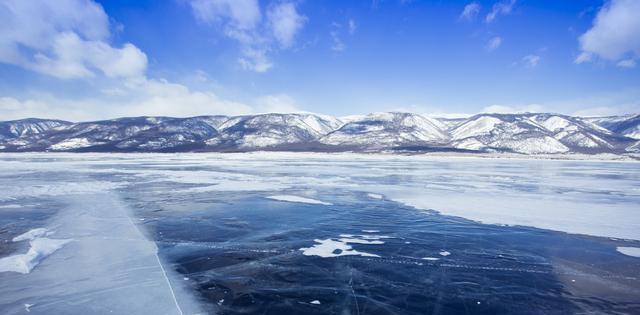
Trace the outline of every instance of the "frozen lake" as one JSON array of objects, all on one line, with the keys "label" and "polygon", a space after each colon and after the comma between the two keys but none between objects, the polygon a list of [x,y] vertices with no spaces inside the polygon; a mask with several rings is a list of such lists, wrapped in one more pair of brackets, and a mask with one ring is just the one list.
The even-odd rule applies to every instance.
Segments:
[{"label": "frozen lake", "polygon": [[239,154],[0,154],[0,314],[107,314],[112,313],[149,314],[573,314],[595,313],[640,314],[640,163],[335,154],[249,153]]}]

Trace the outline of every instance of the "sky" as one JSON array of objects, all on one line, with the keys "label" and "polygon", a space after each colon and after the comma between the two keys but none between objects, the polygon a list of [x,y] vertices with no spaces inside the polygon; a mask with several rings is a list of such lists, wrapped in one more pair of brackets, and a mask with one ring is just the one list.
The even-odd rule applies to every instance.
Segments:
[{"label": "sky", "polygon": [[0,120],[34,117],[81,121],[145,115],[182,117],[213,114],[234,115],[274,112],[311,112],[339,116],[385,111],[405,111],[434,116],[456,117],[484,112],[549,112],[587,116],[640,113],[640,0],[528,0],[454,1],[382,0],[342,1],[320,0],[28,0],[0,0],[0,101]]}]

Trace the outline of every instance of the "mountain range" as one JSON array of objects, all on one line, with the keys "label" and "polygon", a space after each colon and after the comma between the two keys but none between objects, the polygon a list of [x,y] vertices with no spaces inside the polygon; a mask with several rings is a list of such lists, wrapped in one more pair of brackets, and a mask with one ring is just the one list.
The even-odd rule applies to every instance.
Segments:
[{"label": "mountain range", "polygon": [[73,122],[58,120],[33,118],[0,122],[0,152],[33,152],[56,151],[85,152],[238,152],[262,150],[282,151],[355,152],[508,152],[526,154],[547,154],[578,153],[587,154],[608,153],[619,154],[640,153],[640,115],[601,117],[579,117],[548,113],[496,114],[480,114],[465,118],[435,118],[412,113],[384,112],[359,116],[337,117],[306,113],[245,115],[241,116],[203,116],[184,118],[160,117],[135,117],[85,122]]}]

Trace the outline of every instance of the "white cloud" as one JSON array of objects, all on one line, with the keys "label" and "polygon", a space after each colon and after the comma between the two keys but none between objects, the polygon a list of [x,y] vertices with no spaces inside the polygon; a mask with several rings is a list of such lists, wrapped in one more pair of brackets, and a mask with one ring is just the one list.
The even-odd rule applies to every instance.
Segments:
[{"label": "white cloud", "polygon": [[538,112],[544,112],[544,107],[538,104],[530,104],[528,105],[517,105],[513,106],[497,105],[493,105],[485,107],[480,111],[483,113],[497,113],[506,114],[515,113]]},{"label": "white cloud", "polygon": [[611,61],[620,61],[622,67],[634,65],[636,59],[640,58],[640,18],[638,18],[640,10],[640,1],[636,0],[612,0],[603,6],[598,13],[591,28],[586,32],[580,36],[579,40],[581,52],[575,60],[577,64],[596,60],[596,58],[600,58]]},{"label": "white cloud", "polygon": [[488,41],[486,45],[486,49],[489,51],[492,51],[498,48],[502,43],[502,38],[498,36],[495,36]]},{"label": "white cloud", "polygon": [[268,95],[262,96],[256,99],[254,103],[255,112],[260,113],[285,113],[302,112],[295,100],[291,97],[285,94],[278,94],[274,95]]},{"label": "white cloud", "polygon": [[330,32],[331,40],[331,50],[338,52],[341,52],[345,50],[346,46],[339,36],[338,32],[334,30]]},{"label": "white cloud", "polygon": [[0,18],[3,22],[0,26],[0,62],[11,64],[49,75],[65,79],[90,77],[101,74],[111,77],[138,77],[143,75],[147,66],[147,56],[132,44],[127,43],[121,48],[111,46],[107,41],[110,35],[108,17],[100,5],[90,0],[62,0],[53,2],[42,0],[25,1],[19,0],[6,0],[0,3]]},{"label": "white cloud", "polygon": [[209,23],[222,23],[229,24],[225,27],[243,30],[251,30],[259,23],[262,17],[258,1],[256,0],[191,0],[190,4],[193,10],[194,15],[200,22]]},{"label": "white cloud", "polygon": [[349,19],[348,24],[348,30],[350,35],[353,35],[355,32],[357,28],[356,22],[353,19]]},{"label": "white cloud", "polygon": [[66,120],[80,121],[130,116],[147,116],[145,115],[184,117],[202,115],[219,114],[236,115],[254,112],[253,107],[245,104],[222,99],[212,92],[204,91],[194,91],[183,85],[160,80],[139,79],[129,81],[125,84],[104,92],[108,94],[100,98],[96,97],[76,99],[59,98],[46,94],[42,94],[22,100],[10,97],[0,97],[0,117],[6,120],[30,117],[55,118]]},{"label": "white cloud", "polygon": [[636,61],[633,59],[627,59],[619,61],[616,65],[619,67],[628,68],[635,68],[636,64]]},{"label": "white cloud", "polygon": [[[14,0],[1,0],[0,5],[0,17],[5,23],[0,24],[0,62],[15,64],[32,70],[61,78],[104,77],[93,81],[98,94],[87,98],[70,98],[32,91],[22,98],[0,97],[0,117],[5,120],[29,117],[57,118],[68,120],[91,120],[127,116],[156,115],[180,117],[213,114],[235,115],[252,113],[258,110],[288,110],[297,109],[294,101],[283,94],[262,99],[254,104],[246,104],[221,98],[211,91],[191,89],[185,85],[146,77],[147,56],[133,44],[126,43],[120,49],[109,45],[109,19],[102,7],[91,0],[59,0],[55,1],[35,0],[26,1]],[[226,25],[225,34],[243,43],[243,57],[239,60],[256,72],[266,71],[272,66],[267,57],[275,42],[287,47],[300,27],[300,18],[288,3],[282,2],[273,8],[270,24],[261,23],[261,16],[257,2],[240,0],[226,1],[193,1],[192,5],[199,8],[198,20],[205,23],[220,23]],[[269,38],[256,33],[258,23],[268,30]]]},{"label": "white cloud", "polygon": [[307,21],[306,17],[298,13],[295,2],[286,1],[279,2],[268,7],[266,14],[266,19],[264,19],[258,0],[190,0],[190,4],[196,19],[202,23],[214,25],[221,28],[224,35],[237,41],[240,45],[241,56],[237,59],[242,69],[260,72],[265,72],[273,67],[273,63],[270,59],[270,54],[280,49],[288,49],[294,44],[296,35],[301,31]]},{"label": "white cloud", "polygon": [[275,37],[283,48],[287,48],[291,46],[295,36],[303,27],[306,21],[306,17],[302,16],[298,13],[294,4],[285,2],[271,7],[267,13],[269,27],[270,27]]},{"label": "white cloud", "polygon": [[525,65],[527,67],[531,68],[535,68],[539,63],[541,59],[541,57],[540,56],[531,54],[531,55],[524,56],[522,59],[522,61]]},{"label": "white cloud", "polygon": [[[600,107],[593,107],[579,110],[570,114],[574,116],[585,117],[601,117],[622,115],[633,114],[637,114],[639,109],[627,106],[602,106]],[[636,106],[640,105],[639,103]]]},{"label": "white cloud", "polygon": [[471,2],[465,6],[462,12],[459,17],[459,19],[464,20],[471,21],[475,19],[479,12],[481,7],[477,2]]},{"label": "white cloud", "polygon": [[248,47],[243,50],[242,58],[241,56],[238,61],[242,68],[246,70],[250,70],[261,73],[265,72],[272,68],[273,64],[272,63],[267,56],[268,48],[264,48],[260,47],[258,48]]},{"label": "white cloud", "polygon": [[494,21],[499,15],[507,15],[511,13],[516,2],[516,0],[508,0],[510,1],[495,3],[492,8],[492,9],[487,15],[485,19],[485,23],[490,23]]}]

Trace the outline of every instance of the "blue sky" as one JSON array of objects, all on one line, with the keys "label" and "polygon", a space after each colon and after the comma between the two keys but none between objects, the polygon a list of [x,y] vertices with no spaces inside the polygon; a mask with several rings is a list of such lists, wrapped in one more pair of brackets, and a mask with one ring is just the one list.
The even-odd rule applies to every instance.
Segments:
[{"label": "blue sky", "polygon": [[137,115],[166,115],[177,116],[307,111],[339,116],[380,111],[409,111],[433,115],[468,114],[487,112],[545,111],[584,115],[606,115],[640,112],[640,71],[636,65],[640,55],[640,6],[636,0],[589,1],[526,0],[478,1],[411,1],[407,0],[347,1],[169,0],[165,1],[85,0],[35,1],[0,0],[0,18],[8,22],[0,26],[0,120],[33,116],[81,120]]}]

